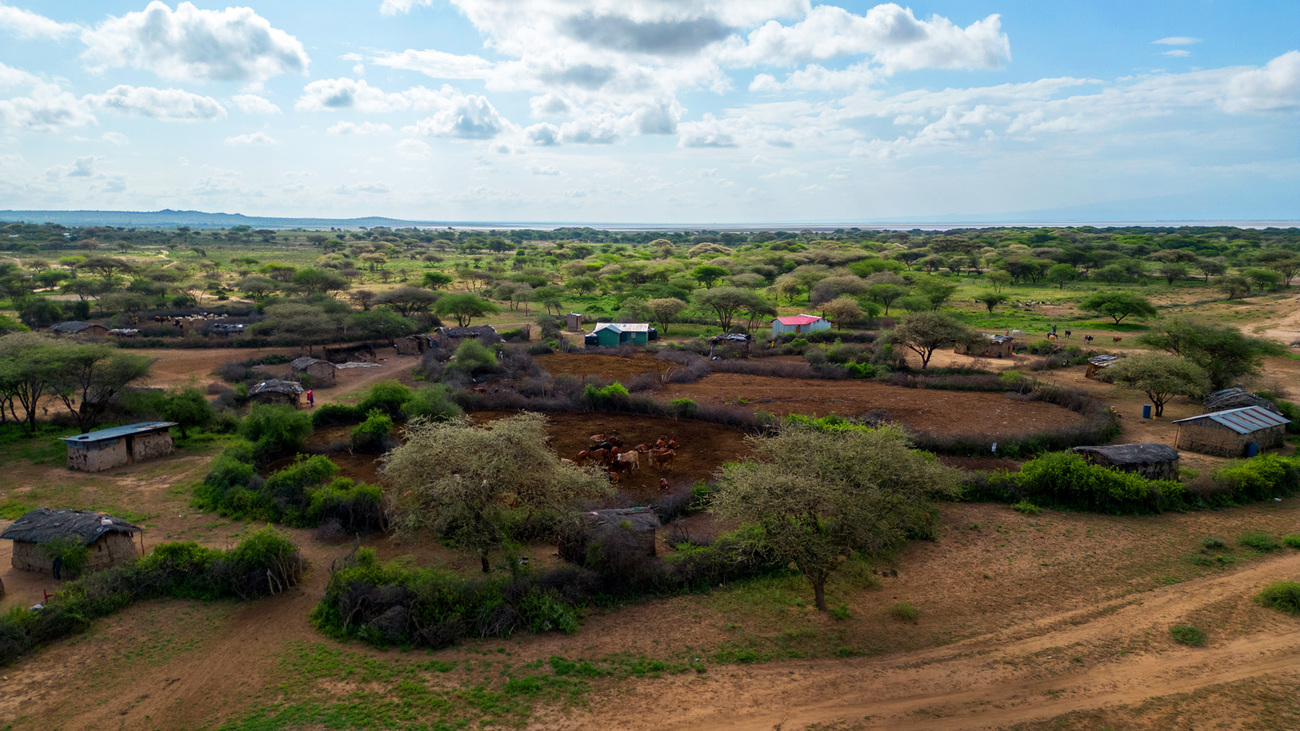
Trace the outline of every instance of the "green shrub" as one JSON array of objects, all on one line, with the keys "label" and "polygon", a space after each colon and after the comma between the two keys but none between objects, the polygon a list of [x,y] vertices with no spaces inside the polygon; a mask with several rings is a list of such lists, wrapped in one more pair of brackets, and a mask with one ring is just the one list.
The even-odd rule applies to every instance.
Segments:
[{"label": "green shrub", "polygon": [[348,478],[340,478],[323,487],[310,491],[306,514],[307,524],[318,525],[331,520],[337,521],[342,529],[348,532],[365,532],[383,529],[383,492],[381,486],[362,483],[358,484]]},{"label": "green shrub", "polygon": [[1291,534],[1283,537],[1282,541],[1287,547],[1300,549],[1300,534]]},{"label": "green shrub", "polygon": [[355,451],[375,453],[385,452],[394,443],[389,434],[393,427],[393,420],[379,409],[370,411],[366,420],[352,431],[350,437],[351,448]]},{"label": "green shrub", "polygon": [[692,418],[698,413],[699,407],[696,402],[688,398],[673,399],[669,404],[669,412],[675,418]]},{"label": "green shrub", "polygon": [[998,472],[988,478],[992,490],[1051,505],[1107,513],[1149,513],[1179,507],[1184,504],[1184,487],[1177,482],[1145,479],[1139,475],[1089,464],[1078,454],[1060,452],[1046,454],[1025,463],[1017,473]]},{"label": "green shrub", "polygon": [[381,381],[372,386],[367,396],[356,407],[360,414],[369,415],[373,410],[378,409],[390,418],[396,420],[403,419],[401,407],[413,397],[413,390],[397,381]]},{"label": "green shrub", "polygon": [[313,411],[311,416],[313,426],[317,429],[334,426],[360,423],[365,418],[366,412],[357,407],[331,403],[321,405]]},{"label": "green shrub", "polygon": [[48,541],[40,546],[48,558],[60,560],[62,571],[72,578],[78,575],[85,567],[89,561],[90,553],[89,548],[80,541],[62,537]]},{"label": "green shrub", "polygon": [[451,359],[451,365],[470,374],[476,374],[494,370],[496,366],[496,357],[492,350],[483,345],[480,341],[474,338],[467,338],[461,344]]},{"label": "green shrub", "polygon": [[459,416],[463,413],[460,407],[451,400],[449,388],[438,385],[416,389],[411,398],[402,405],[401,410],[403,416],[408,420],[416,418],[423,418],[435,421],[445,421]]},{"label": "green shrub", "polygon": [[1262,606],[1284,612],[1293,616],[1300,615],[1300,582],[1277,582],[1266,587],[1254,599]]},{"label": "green shrub", "polygon": [[606,408],[627,400],[630,394],[627,388],[620,383],[616,382],[602,388],[588,384],[583,391],[583,400],[590,408]]},{"label": "green shrub", "polygon": [[1180,644],[1196,647],[1202,647],[1206,645],[1207,638],[1204,632],[1192,625],[1181,624],[1170,627],[1170,634],[1173,640]]},{"label": "green shrub", "polygon": [[1300,405],[1289,401],[1278,399],[1275,403],[1282,415],[1291,420],[1286,426],[1286,432],[1292,434],[1300,434]]},{"label": "green shrub", "polygon": [[1207,537],[1202,542],[1203,548],[1207,550],[1219,550],[1227,548],[1227,543],[1223,538],[1217,537]]},{"label": "green shrub", "polygon": [[900,621],[912,622],[916,622],[919,616],[919,611],[909,602],[903,601],[894,603],[889,609],[889,614]]},{"label": "green shrub", "polygon": [[287,405],[254,405],[244,420],[241,429],[241,436],[254,444],[255,457],[260,461],[266,462],[301,451],[305,438],[313,432],[311,416],[307,413]]},{"label": "green shrub", "polygon": [[1212,481],[1216,490],[1205,499],[1210,507],[1227,507],[1248,502],[1260,501],[1291,494],[1300,489],[1300,458],[1268,454],[1245,460],[1236,460],[1212,472]]},{"label": "green shrub", "polygon": [[1253,531],[1241,535],[1238,539],[1238,543],[1243,546],[1249,547],[1259,551],[1270,552],[1281,548],[1282,544],[1275,538],[1266,532],[1262,531]]},{"label": "green shrub", "polygon": [[1025,500],[1022,500],[1012,505],[1012,509],[1025,515],[1037,515],[1041,512],[1041,508],[1029,501]]},{"label": "green shrub", "polygon": [[850,610],[846,604],[841,604],[830,609],[830,615],[834,618],[840,620],[846,620],[850,618],[851,614]]}]

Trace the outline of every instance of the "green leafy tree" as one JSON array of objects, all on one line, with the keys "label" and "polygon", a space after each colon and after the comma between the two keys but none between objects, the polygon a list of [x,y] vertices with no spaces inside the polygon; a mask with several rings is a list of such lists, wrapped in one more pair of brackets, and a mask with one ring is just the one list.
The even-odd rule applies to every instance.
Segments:
[{"label": "green leafy tree", "polygon": [[310,268],[304,268],[293,273],[290,281],[301,290],[310,294],[324,294],[329,292],[347,289],[349,285],[346,278],[333,270]]},{"label": "green leafy tree", "polygon": [[974,299],[986,307],[990,315],[993,314],[995,307],[1004,303],[1008,300],[1008,295],[993,291],[986,291],[978,293]]},{"label": "green leafy tree", "polygon": [[916,282],[913,293],[923,297],[927,300],[931,311],[938,311],[953,295],[959,289],[957,285],[936,277],[926,277]]},{"label": "green leafy tree", "polygon": [[884,555],[904,544],[910,533],[921,531],[929,524],[931,499],[958,494],[958,472],[939,463],[933,455],[909,449],[907,436],[895,425],[874,429],[855,427],[827,432],[805,426],[785,425],[775,435],[751,438],[752,450],[746,461],[724,465],[711,502],[717,514],[758,527],[762,545],[796,566],[812,585],[816,607],[826,612],[825,584],[846,558],[856,555],[869,558]]},{"label": "green leafy tree", "polygon": [[995,269],[987,273],[986,277],[989,281],[995,292],[1000,292],[1013,281],[1011,274],[1002,269]]},{"label": "green leafy tree", "polygon": [[898,300],[907,294],[907,289],[900,285],[888,283],[872,284],[868,291],[867,297],[871,300],[880,304],[884,309],[884,314],[888,316],[890,307]]},{"label": "green leafy tree", "polygon": [[422,283],[424,287],[435,290],[444,288],[449,286],[456,281],[454,277],[445,273],[437,271],[424,272]]},{"label": "green leafy tree", "polygon": [[845,322],[854,322],[863,318],[863,310],[860,304],[852,298],[847,296],[842,296],[824,305],[822,309],[823,315],[833,321],[837,329],[841,329]]},{"label": "green leafy tree", "polygon": [[1046,276],[1047,280],[1057,285],[1059,289],[1063,289],[1069,283],[1078,278],[1078,272],[1073,265],[1063,263],[1054,265],[1048,269]]},{"label": "green leafy tree", "polygon": [[653,320],[664,335],[668,334],[670,325],[680,313],[686,309],[687,303],[680,299],[673,297],[652,299],[644,304],[651,314]]},{"label": "green leafy tree", "polygon": [[1236,299],[1249,295],[1251,288],[1251,283],[1244,277],[1237,275],[1229,275],[1220,277],[1216,281],[1216,286],[1219,290],[1223,291],[1229,300]]},{"label": "green leafy tree", "polygon": [[1142,392],[1151,400],[1157,417],[1162,416],[1165,404],[1175,396],[1201,397],[1210,390],[1210,379],[1205,370],[1188,359],[1165,354],[1152,352],[1133,355],[1118,361],[1104,371],[1105,377],[1117,386]]},{"label": "green leafy tree", "polygon": [[403,286],[377,295],[372,302],[377,305],[386,305],[404,317],[409,317],[419,313],[428,312],[440,298],[439,294],[425,289],[407,286]]},{"label": "green leafy tree", "polygon": [[1145,297],[1125,292],[1098,292],[1084,299],[1079,305],[1079,309],[1111,317],[1116,325],[1129,316],[1137,318],[1154,317],[1157,313],[1156,309]]},{"label": "green leafy tree", "polygon": [[1140,344],[1186,358],[1204,369],[1209,376],[1212,391],[1230,387],[1240,378],[1258,372],[1265,356],[1283,355],[1287,351],[1282,345],[1272,340],[1247,336],[1234,327],[1198,322],[1184,318],[1168,318],[1157,323],[1152,330],[1139,336],[1138,340]]},{"label": "green leafy tree", "polygon": [[313,432],[312,421],[309,413],[288,405],[255,404],[242,422],[240,428],[241,436],[254,443],[254,450],[259,461],[265,463],[280,457],[294,454],[303,448],[304,440]]},{"label": "green leafy tree", "polygon": [[400,534],[411,536],[430,534],[479,555],[483,573],[490,572],[490,553],[510,541],[510,525],[519,518],[546,512],[563,513],[575,508],[575,501],[603,496],[609,492],[608,480],[599,470],[563,464],[546,443],[545,418],[538,414],[526,413],[494,421],[486,427],[474,427],[468,420],[456,419],[439,423],[416,421],[407,427],[407,441],[383,458],[383,473],[391,485],[394,498],[394,525]]},{"label": "green leafy tree", "polygon": [[691,276],[701,283],[707,289],[711,288],[715,283],[722,278],[728,276],[731,272],[725,268],[720,266],[708,264],[703,264],[692,269]]},{"label": "green leafy tree", "polygon": [[482,317],[491,313],[499,312],[500,308],[494,304],[475,295],[467,293],[449,294],[439,299],[436,305],[436,312],[441,317],[454,317],[460,327],[468,326],[475,317]]},{"label": "green leafy tree", "polygon": [[1160,264],[1158,268],[1159,275],[1166,280],[1167,284],[1172,285],[1177,281],[1186,278],[1189,271],[1188,265],[1180,261],[1167,261]]},{"label": "green leafy tree", "polygon": [[66,349],[55,339],[43,334],[16,332],[0,337],[0,393],[10,404],[11,410],[14,399],[23,408],[28,429],[34,433],[41,401],[54,393],[63,368]]},{"label": "green leafy tree", "polygon": [[1278,274],[1281,286],[1290,286],[1291,281],[1300,271],[1300,255],[1295,252],[1283,250],[1271,250],[1263,252],[1256,256],[1256,262]]},{"label": "green leafy tree", "polygon": [[729,332],[732,326],[733,318],[737,312],[743,309],[762,306],[766,304],[761,295],[753,291],[730,286],[722,286],[696,293],[694,297],[696,304],[715,313],[723,332]]},{"label": "green leafy tree", "polygon": [[131,383],[147,375],[152,363],[151,359],[139,354],[120,351],[110,344],[62,346],[59,356],[60,366],[58,375],[54,383],[54,391],[65,406],[73,415],[81,432],[86,433],[97,425],[114,397]]},{"label": "green leafy tree", "polygon": [[947,315],[931,312],[915,312],[903,317],[890,335],[891,341],[915,352],[921,359],[922,369],[926,368],[935,351],[942,347],[950,347],[963,342],[972,342],[978,335],[961,323]]},{"label": "green leafy tree", "polygon": [[167,420],[177,422],[182,438],[187,438],[189,429],[206,427],[214,421],[216,413],[212,405],[201,391],[194,387],[187,387],[168,395],[162,409],[163,415]]},{"label": "green leafy tree", "polygon": [[1252,268],[1244,271],[1243,274],[1248,280],[1256,285],[1261,292],[1278,288],[1282,281],[1281,275],[1271,269]]},{"label": "green leafy tree", "polygon": [[350,328],[355,335],[369,339],[381,339],[387,341],[390,345],[394,345],[396,340],[415,333],[418,329],[414,321],[392,310],[384,309],[375,309],[367,311],[355,312],[350,316]]}]

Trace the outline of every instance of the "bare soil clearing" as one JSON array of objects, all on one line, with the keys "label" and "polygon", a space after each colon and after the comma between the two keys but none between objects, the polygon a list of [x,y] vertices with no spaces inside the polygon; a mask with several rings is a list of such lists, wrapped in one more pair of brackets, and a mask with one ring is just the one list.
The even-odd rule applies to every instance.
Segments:
[{"label": "bare soil clearing", "polygon": [[725,373],[716,373],[690,384],[671,384],[665,393],[671,398],[690,398],[701,404],[739,404],[780,415],[795,413],[825,416],[833,413],[854,418],[874,411],[920,432],[961,435],[1006,434],[1027,434],[1081,423],[1082,418],[1070,410],[1047,403],[1018,401],[1000,393],[983,393],[904,388],[866,380],[798,380]]},{"label": "bare soil clearing", "polygon": [[622,381],[648,373],[663,373],[675,365],[667,361],[659,360],[652,353],[640,352],[631,357],[578,353],[554,353],[535,356],[534,361],[538,366],[555,376],[566,374],[579,377],[592,376]]}]

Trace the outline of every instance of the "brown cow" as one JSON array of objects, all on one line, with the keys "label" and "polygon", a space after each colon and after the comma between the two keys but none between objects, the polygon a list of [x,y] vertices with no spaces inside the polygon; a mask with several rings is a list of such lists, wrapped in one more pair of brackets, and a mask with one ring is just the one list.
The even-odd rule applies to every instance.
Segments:
[{"label": "brown cow", "polygon": [[674,451],[670,449],[652,450],[650,453],[650,460],[653,465],[660,469],[668,469],[675,455]]},{"label": "brown cow", "polygon": [[611,474],[631,473],[632,469],[632,462],[626,462],[616,459],[608,464],[608,469]]},{"label": "brown cow", "polygon": [[1116,337],[1113,337],[1113,343],[1119,344],[1122,340],[1122,337],[1118,336],[1114,336]]},{"label": "brown cow", "polygon": [[633,450],[628,452],[617,455],[617,461],[629,463],[632,465],[632,469],[640,469],[640,461],[638,451]]}]

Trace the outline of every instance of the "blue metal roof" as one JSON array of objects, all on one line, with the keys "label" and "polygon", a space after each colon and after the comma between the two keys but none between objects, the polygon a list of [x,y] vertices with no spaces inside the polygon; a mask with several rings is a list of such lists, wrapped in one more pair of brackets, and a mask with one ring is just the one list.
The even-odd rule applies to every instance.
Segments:
[{"label": "blue metal roof", "polygon": [[1258,406],[1250,406],[1221,411],[1177,420],[1171,423],[1182,423],[1208,419],[1227,427],[1240,434],[1247,434],[1267,428],[1287,424],[1290,420],[1280,415]]},{"label": "blue metal roof", "polygon": [[64,441],[75,443],[87,443],[119,438],[131,435],[154,431],[178,425],[174,422],[142,422],[128,425],[95,431],[75,436],[59,438]]}]

